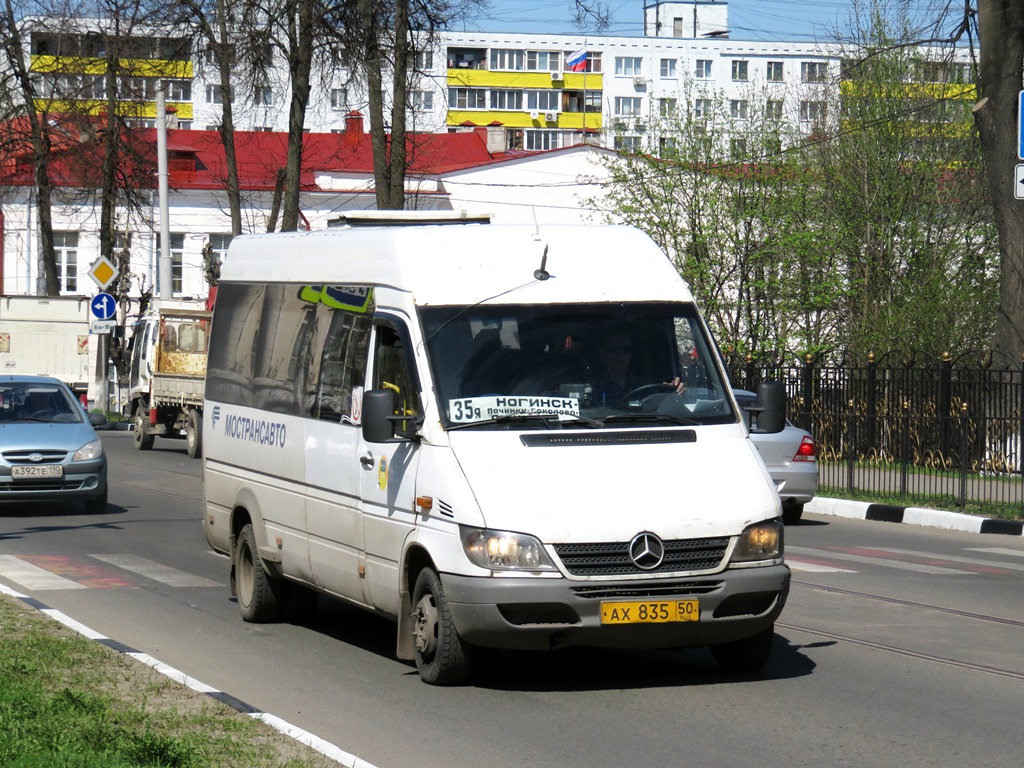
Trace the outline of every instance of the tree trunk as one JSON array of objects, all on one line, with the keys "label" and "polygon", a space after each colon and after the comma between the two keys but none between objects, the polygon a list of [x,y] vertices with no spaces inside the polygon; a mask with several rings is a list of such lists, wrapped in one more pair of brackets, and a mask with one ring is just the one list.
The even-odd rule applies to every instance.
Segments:
[{"label": "tree trunk", "polygon": [[288,56],[291,85],[291,96],[289,114],[289,132],[285,172],[286,177],[281,228],[282,232],[297,230],[298,222],[305,112],[308,105],[310,93],[310,76],[313,54],[314,32],[314,0],[297,0],[288,22],[289,51]]},{"label": "tree trunk", "polygon": [[211,41],[219,44],[218,66],[222,93],[222,121],[219,131],[224,149],[227,172],[226,182],[232,235],[242,234],[241,197],[235,141],[235,130],[233,122],[233,116],[231,80],[231,63],[229,53],[229,35],[226,16],[225,0],[218,0],[217,9],[218,35],[214,35],[212,28],[208,30],[207,34]]},{"label": "tree trunk", "polygon": [[406,109],[409,85],[408,69],[411,50],[409,35],[408,0],[396,0],[394,73],[391,135],[388,180],[383,207],[378,196],[378,207],[393,210],[402,210],[405,206],[405,181],[407,165],[406,145]]},{"label": "tree trunk", "polygon": [[978,0],[979,57],[978,100],[973,111],[986,163],[988,181],[1000,244],[1001,270],[1000,295],[993,349],[1009,356],[1013,362],[1020,363],[1024,354],[1024,204],[1011,190],[1015,177],[1015,167],[1023,161],[1018,159],[1018,95],[1024,82],[1024,8],[1019,0]]}]

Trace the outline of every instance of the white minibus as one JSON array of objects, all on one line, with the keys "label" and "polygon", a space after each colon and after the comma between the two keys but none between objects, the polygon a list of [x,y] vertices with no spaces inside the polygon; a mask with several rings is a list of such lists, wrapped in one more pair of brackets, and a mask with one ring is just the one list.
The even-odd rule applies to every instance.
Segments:
[{"label": "white minibus", "polygon": [[[224,263],[212,322],[203,417],[205,510],[202,529],[213,550],[231,556],[231,589],[246,622],[279,621],[290,601],[320,592],[396,620],[398,659],[413,660],[424,682],[446,686],[468,680],[477,648],[556,649],[577,645],[632,649],[708,646],[722,669],[751,673],[766,664],[789,588],[778,495],[752,443],[716,347],[684,281],[650,237],[628,226],[506,226],[457,213],[376,212],[342,217],[326,230],[235,237]],[[782,385],[766,384],[753,417],[753,430],[779,431],[785,422]]]}]

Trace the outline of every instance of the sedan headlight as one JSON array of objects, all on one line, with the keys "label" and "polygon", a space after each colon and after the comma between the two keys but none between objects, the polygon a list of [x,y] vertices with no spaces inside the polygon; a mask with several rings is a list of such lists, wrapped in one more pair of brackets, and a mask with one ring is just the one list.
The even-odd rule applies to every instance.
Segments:
[{"label": "sedan headlight", "polygon": [[81,461],[88,461],[96,459],[103,455],[103,450],[101,441],[97,439],[80,448],[74,455],[72,460],[76,462]]},{"label": "sedan headlight", "polygon": [[732,557],[732,562],[737,563],[765,560],[773,560],[783,556],[783,524],[778,520],[770,520],[749,526],[744,530],[740,537]]},{"label": "sedan headlight", "polygon": [[494,570],[553,570],[555,567],[537,537],[519,533],[504,531],[474,528],[462,526],[460,530],[464,550],[471,561],[481,567]]}]

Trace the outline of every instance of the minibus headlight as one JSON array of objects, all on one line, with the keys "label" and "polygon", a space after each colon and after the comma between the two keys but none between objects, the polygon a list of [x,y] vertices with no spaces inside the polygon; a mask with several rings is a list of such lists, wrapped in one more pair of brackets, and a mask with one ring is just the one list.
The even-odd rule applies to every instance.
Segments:
[{"label": "minibus headlight", "polygon": [[474,564],[487,569],[498,570],[551,570],[555,567],[539,540],[532,536],[513,532],[464,527],[460,528],[462,542],[467,555]]},{"label": "minibus headlight", "polygon": [[761,560],[770,560],[782,557],[783,551],[783,527],[781,522],[777,520],[771,520],[748,526],[741,534],[732,558],[732,562],[747,562]]},{"label": "minibus headlight", "polygon": [[102,442],[98,439],[87,444],[78,450],[74,455],[72,460],[76,462],[81,461],[88,461],[96,459],[103,455]]}]

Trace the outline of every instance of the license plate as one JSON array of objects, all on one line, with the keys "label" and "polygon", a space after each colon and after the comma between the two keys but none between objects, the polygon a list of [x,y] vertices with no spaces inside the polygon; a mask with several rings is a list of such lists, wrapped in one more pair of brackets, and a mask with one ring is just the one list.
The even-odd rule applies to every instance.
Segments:
[{"label": "license plate", "polygon": [[680,600],[676,601],[625,601],[621,602],[601,601],[601,624],[633,624],[699,621],[699,607],[698,600]]},{"label": "license plate", "polygon": [[63,478],[63,466],[59,464],[44,464],[40,465],[12,466],[11,473],[12,478]]}]

